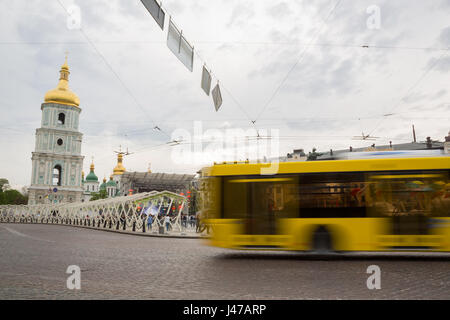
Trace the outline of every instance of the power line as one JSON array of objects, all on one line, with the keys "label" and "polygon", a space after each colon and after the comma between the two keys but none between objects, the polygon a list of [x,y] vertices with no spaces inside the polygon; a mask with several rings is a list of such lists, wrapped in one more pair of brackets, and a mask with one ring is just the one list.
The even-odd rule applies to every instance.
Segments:
[{"label": "power line", "polygon": [[[250,121],[251,119],[251,118],[247,111],[245,109],[241,104],[225,86],[224,86],[222,81],[220,81],[216,74],[211,70],[209,70],[210,74],[219,82],[220,82],[220,85],[228,94],[239,108],[245,115]],[[206,65],[206,61],[201,57],[197,50],[194,50],[194,51],[198,58],[202,61],[204,65]]]},{"label": "power line", "polygon": [[302,52],[299,58],[296,62],[291,68],[283,79],[270,98],[256,118],[251,122],[256,122],[260,117],[273,100],[276,95],[289,77],[292,72],[296,67],[303,59],[306,53],[310,46],[310,44],[314,43],[315,41],[318,37],[329,19],[335,11],[340,4],[342,0],[338,0],[335,5],[329,13],[316,34],[306,46],[304,50]]},{"label": "power line", "polygon": [[[151,119],[146,111],[141,105],[137,99],[121,78],[106,59],[104,56],[90,39],[81,27],[79,29],[80,31],[91,46],[94,50],[101,58],[106,65],[114,75],[129,95],[135,103],[142,111],[146,116],[153,124],[154,127],[157,127],[156,123]],[[59,4],[68,15],[70,16],[70,14],[60,0],[57,0]],[[169,135],[165,132],[163,130],[159,129],[160,133],[161,132],[170,138],[170,135]]]},{"label": "power line", "polygon": [[[209,70],[210,75],[217,79],[218,84],[220,81],[220,87],[222,87],[228,94],[238,107],[251,122],[251,117],[242,105],[234,96],[231,92],[231,91],[226,88],[223,84],[222,82],[212,70]],[[199,50],[193,50],[193,51],[197,56],[200,61],[203,62],[203,65],[207,65],[205,60],[201,57],[198,51]],[[172,16],[169,10],[164,6],[160,2],[160,6],[165,12],[167,14],[171,17]]]},{"label": "power line", "polygon": [[[328,43],[318,43],[316,44],[310,44],[309,47],[341,47],[346,48],[377,49],[409,50],[428,51],[445,51],[449,49],[443,47],[433,47],[411,46],[393,46],[370,44],[350,44]],[[229,44],[234,45],[269,45],[280,46],[284,45],[289,46],[305,46],[309,44],[301,42],[296,41],[282,42],[248,41],[196,41],[192,41],[197,44],[204,44],[225,45]],[[90,45],[84,41],[83,41],[0,41],[0,45]],[[149,44],[153,44],[157,45],[166,43],[166,41],[152,40],[131,40],[127,41],[121,40],[105,40],[93,41],[91,40],[92,43],[103,45],[114,45]]]},{"label": "power line", "polygon": [[[442,53],[433,63],[429,65],[416,82],[411,86],[409,88],[406,92],[393,107],[389,110],[388,114],[390,114],[394,112],[401,104],[405,98],[409,95],[412,90],[416,88],[419,84],[428,74],[447,53],[449,49],[448,49]],[[383,117],[375,126],[370,132],[369,135],[373,134],[373,133],[381,124],[385,119],[387,117]]]}]

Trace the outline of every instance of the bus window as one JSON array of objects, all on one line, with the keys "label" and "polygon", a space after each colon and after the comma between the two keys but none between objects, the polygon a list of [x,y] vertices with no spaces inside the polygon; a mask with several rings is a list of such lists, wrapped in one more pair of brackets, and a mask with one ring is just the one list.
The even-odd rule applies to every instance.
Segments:
[{"label": "bus window", "polygon": [[362,217],[366,216],[366,197],[367,185],[364,180],[364,175],[357,173],[322,173],[318,174],[306,174],[300,175],[298,194],[299,194],[300,210],[300,217],[305,218],[353,217]]},{"label": "bus window", "polygon": [[449,216],[450,210],[450,194],[447,189],[448,185],[448,175],[444,172],[428,172],[424,171],[420,171],[404,173],[396,172],[370,175],[370,215],[375,216],[393,217],[389,233],[399,235],[425,235],[429,233],[429,227],[428,218],[433,217],[442,217]]},{"label": "bus window", "polygon": [[248,196],[249,198],[248,189],[248,183],[234,183],[230,182],[231,178],[224,178],[224,194],[223,199],[226,199],[223,204],[223,218],[228,219],[241,219],[247,217],[248,205]]},{"label": "bus window", "polygon": [[450,210],[450,186],[447,172],[429,172],[425,171],[421,172],[414,172],[402,173],[396,172],[370,175],[370,189],[371,215],[378,216],[445,216],[449,216]]},{"label": "bus window", "polygon": [[219,177],[208,177],[200,179],[199,189],[201,196],[199,200],[199,211],[202,219],[211,219],[216,218],[216,219],[221,217],[221,183],[222,179]]}]

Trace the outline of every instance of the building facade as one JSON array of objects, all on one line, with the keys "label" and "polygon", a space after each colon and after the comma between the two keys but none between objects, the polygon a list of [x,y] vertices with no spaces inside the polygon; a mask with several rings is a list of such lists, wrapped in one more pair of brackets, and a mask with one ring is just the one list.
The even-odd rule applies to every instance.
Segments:
[{"label": "building facade", "polygon": [[89,201],[91,198],[93,193],[95,193],[99,192],[99,183],[98,178],[94,172],[95,168],[94,163],[91,163],[90,170],[89,174],[87,176],[85,180],[84,178],[84,174],[82,174],[82,182],[83,188],[84,188],[82,201]]},{"label": "building facade", "polygon": [[81,172],[84,158],[81,154],[82,134],[79,130],[79,117],[81,112],[80,103],[77,95],[70,90],[68,84],[70,71],[66,60],[61,68],[59,82],[56,88],[46,93],[44,101],[41,105],[42,114],[41,127],[36,130],[35,150],[32,154],[32,168],[31,185],[29,189],[29,204],[81,202],[83,193]]},{"label": "building facade", "polygon": [[449,154],[450,154],[450,130],[448,134],[444,139],[445,139],[444,146],[444,153]]},{"label": "building facade", "polygon": [[[111,194],[115,194],[113,196],[119,195],[118,189],[119,191],[121,184],[121,179],[122,175],[126,172],[126,168],[123,165],[123,158],[124,152],[119,151],[118,153],[117,160],[117,164],[115,168],[113,170],[112,178],[115,183],[116,190],[117,191]],[[112,188],[112,183],[108,182]]]}]

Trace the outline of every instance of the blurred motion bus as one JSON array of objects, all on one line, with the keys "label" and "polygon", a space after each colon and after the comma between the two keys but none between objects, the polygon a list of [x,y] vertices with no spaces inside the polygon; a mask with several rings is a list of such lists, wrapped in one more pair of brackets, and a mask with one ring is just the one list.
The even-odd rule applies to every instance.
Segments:
[{"label": "blurred motion bus", "polygon": [[330,252],[351,251],[450,251],[450,157],[442,155],[425,156],[421,155],[402,157],[393,153],[389,156],[355,159],[288,162],[279,162],[277,173],[272,175],[261,175],[261,169],[267,167],[269,163],[222,163],[203,169],[200,185],[202,217],[206,219],[212,230],[210,244],[219,247],[237,249],[259,249]]}]

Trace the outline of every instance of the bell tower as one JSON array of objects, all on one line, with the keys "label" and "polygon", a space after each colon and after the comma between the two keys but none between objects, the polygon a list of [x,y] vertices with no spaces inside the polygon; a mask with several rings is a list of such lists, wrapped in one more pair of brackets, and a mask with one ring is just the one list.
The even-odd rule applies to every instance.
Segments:
[{"label": "bell tower", "polygon": [[70,90],[68,85],[70,71],[66,60],[61,68],[59,82],[56,88],[47,92],[41,107],[42,112],[41,127],[36,130],[35,150],[32,154],[32,170],[31,185],[29,189],[29,204],[51,204],[74,202],[80,202],[83,192],[81,175],[84,158],[81,154],[82,133],[78,132],[79,122],[79,117],[81,110],[78,96]]}]

